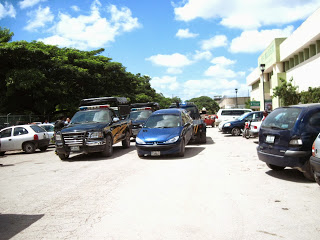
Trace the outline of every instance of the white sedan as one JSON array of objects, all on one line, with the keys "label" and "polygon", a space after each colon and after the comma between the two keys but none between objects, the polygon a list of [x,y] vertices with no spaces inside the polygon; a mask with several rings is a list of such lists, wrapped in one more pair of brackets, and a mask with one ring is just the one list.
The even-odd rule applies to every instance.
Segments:
[{"label": "white sedan", "polygon": [[42,128],[37,125],[34,124],[30,125],[23,125],[13,126],[5,128],[0,131],[0,155],[5,155],[3,154],[7,151],[23,150],[27,153],[31,153],[35,152],[35,150],[39,148],[41,151],[45,151],[48,147],[50,138],[47,132]]}]

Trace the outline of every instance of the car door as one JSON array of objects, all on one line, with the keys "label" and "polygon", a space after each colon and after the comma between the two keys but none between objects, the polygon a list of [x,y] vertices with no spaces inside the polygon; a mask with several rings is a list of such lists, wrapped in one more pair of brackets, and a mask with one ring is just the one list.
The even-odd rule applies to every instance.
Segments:
[{"label": "car door", "polygon": [[12,135],[12,129],[11,127],[0,131],[0,151],[6,151],[15,150],[13,146]]},{"label": "car door", "polygon": [[185,129],[185,132],[186,144],[189,142],[193,134],[193,120],[190,116],[190,115],[184,112],[181,113],[182,121],[183,125]]},{"label": "car door", "polygon": [[13,131],[12,142],[13,147],[15,150],[19,150],[22,149],[22,145],[25,141],[34,139],[27,134],[29,133],[27,129],[23,127],[14,127]]}]

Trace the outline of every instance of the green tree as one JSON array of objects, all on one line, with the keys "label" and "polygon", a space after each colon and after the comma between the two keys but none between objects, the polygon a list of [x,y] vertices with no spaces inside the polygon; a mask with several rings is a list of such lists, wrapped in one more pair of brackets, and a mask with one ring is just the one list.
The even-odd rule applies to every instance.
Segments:
[{"label": "green tree", "polygon": [[206,108],[208,114],[212,114],[217,112],[219,109],[220,108],[217,102],[211,98],[207,96],[202,96],[197,98],[193,98],[187,101],[192,102],[194,102],[198,108],[200,112],[203,107]]},{"label": "green tree", "polygon": [[300,97],[298,92],[297,94],[297,86],[293,86],[292,81],[293,81],[292,77],[288,82],[284,79],[280,78],[280,82],[279,86],[278,86],[273,89],[273,97],[279,97],[282,106],[286,106],[291,105],[298,104]]},{"label": "green tree", "polygon": [[12,38],[14,34],[12,31],[11,33],[9,29],[0,27],[0,44],[3,43],[5,43],[11,41]]},{"label": "green tree", "polygon": [[310,87],[309,86],[308,91],[302,91],[300,94],[300,99],[301,103],[319,103],[320,101],[320,87],[314,88]]}]

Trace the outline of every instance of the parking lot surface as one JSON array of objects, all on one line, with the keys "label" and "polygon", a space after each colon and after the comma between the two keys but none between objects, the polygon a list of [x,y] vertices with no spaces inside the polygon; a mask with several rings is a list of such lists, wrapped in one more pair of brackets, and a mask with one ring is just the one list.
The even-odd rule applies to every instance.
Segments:
[{"label": "parking lot surface", "polygon": [[122,149],[120,145],[116,145],[113,156],[107,159],[98,155],[71,155],[69,161],[62,161],[54,154],[54,148],[50,148],[45,152],[37,152],[33,154],[26,154],[22,152],[10,152],[0,158],[0,235],[0,239],[144,239],[198,239],[280,239],[299,240],[304,239],[313,240],[320,239],[320,188],[316,183],[308,182],[298,170],[289,169],[279,172],[272,171],[262,162],[258,160],[256,150],[257,138],[248,140],[241,137],[234,137],[220,133],[217,128],[207,128],[207,144],[193,144],[187,145],[184,157],[172,157],[138,158],[133,141],[129,149]]}]

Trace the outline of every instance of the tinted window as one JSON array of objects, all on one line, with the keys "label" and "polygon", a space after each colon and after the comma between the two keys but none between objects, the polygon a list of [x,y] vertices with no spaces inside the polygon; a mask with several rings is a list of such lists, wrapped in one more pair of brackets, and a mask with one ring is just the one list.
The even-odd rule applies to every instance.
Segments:
[{"label": "tinted window", "polygon": [[30,126],[36,133],[47,132],[45,130],[37,125],[30,125]]},{"label": "tinted window", "polygon": [[0,138],[11,137],[12,128],[11,128],[4,130],[0,132]]},{"label": "tinted window", "polygon": [[224,110],[226,111],[222,111],[221,114],[222,116],[227,115],[232,115],[232,111],[228,110]]},{"label": "tinted window", "polygon": [[172,128],[181,126],[181,122],[180,117],[179,115],[167,114],[158,114],[156,115],[151,115],[148,119],[145,125],[146,128]]},{"label": "tinted window", "polygon": [[144,110],[142,111],[132,111],[130,114],[129,118],[132,120],[146,120],[152,113],[152,111],[150,110]]},{"label": "tinted window", "polygon": [[310,125],[317,128],[320,128],[320,112],[318,112],[314,114],[310,117],[309,122]]},{"label": "tinted window", "polygon": [[14,136],[25,135],[23,134],[28,134],[28,131],[23,127],[15,127],[14,130]]},{"label": "tinted window", "polygon": [[104,122],[111,122],[111,111],[107,110],[92,110],[88,111],[80,111],[75,114],[70,123],[73,124],[85,123]]},{"label": "tinted window", "polygon": [[287,130],[288,129],[292,129],[302,109],[298,108],[279,108],[277,109],[276,109],[268,115],[268,117],[263,121],[262,126],[266,128],[270,128],[283,129]]}]

